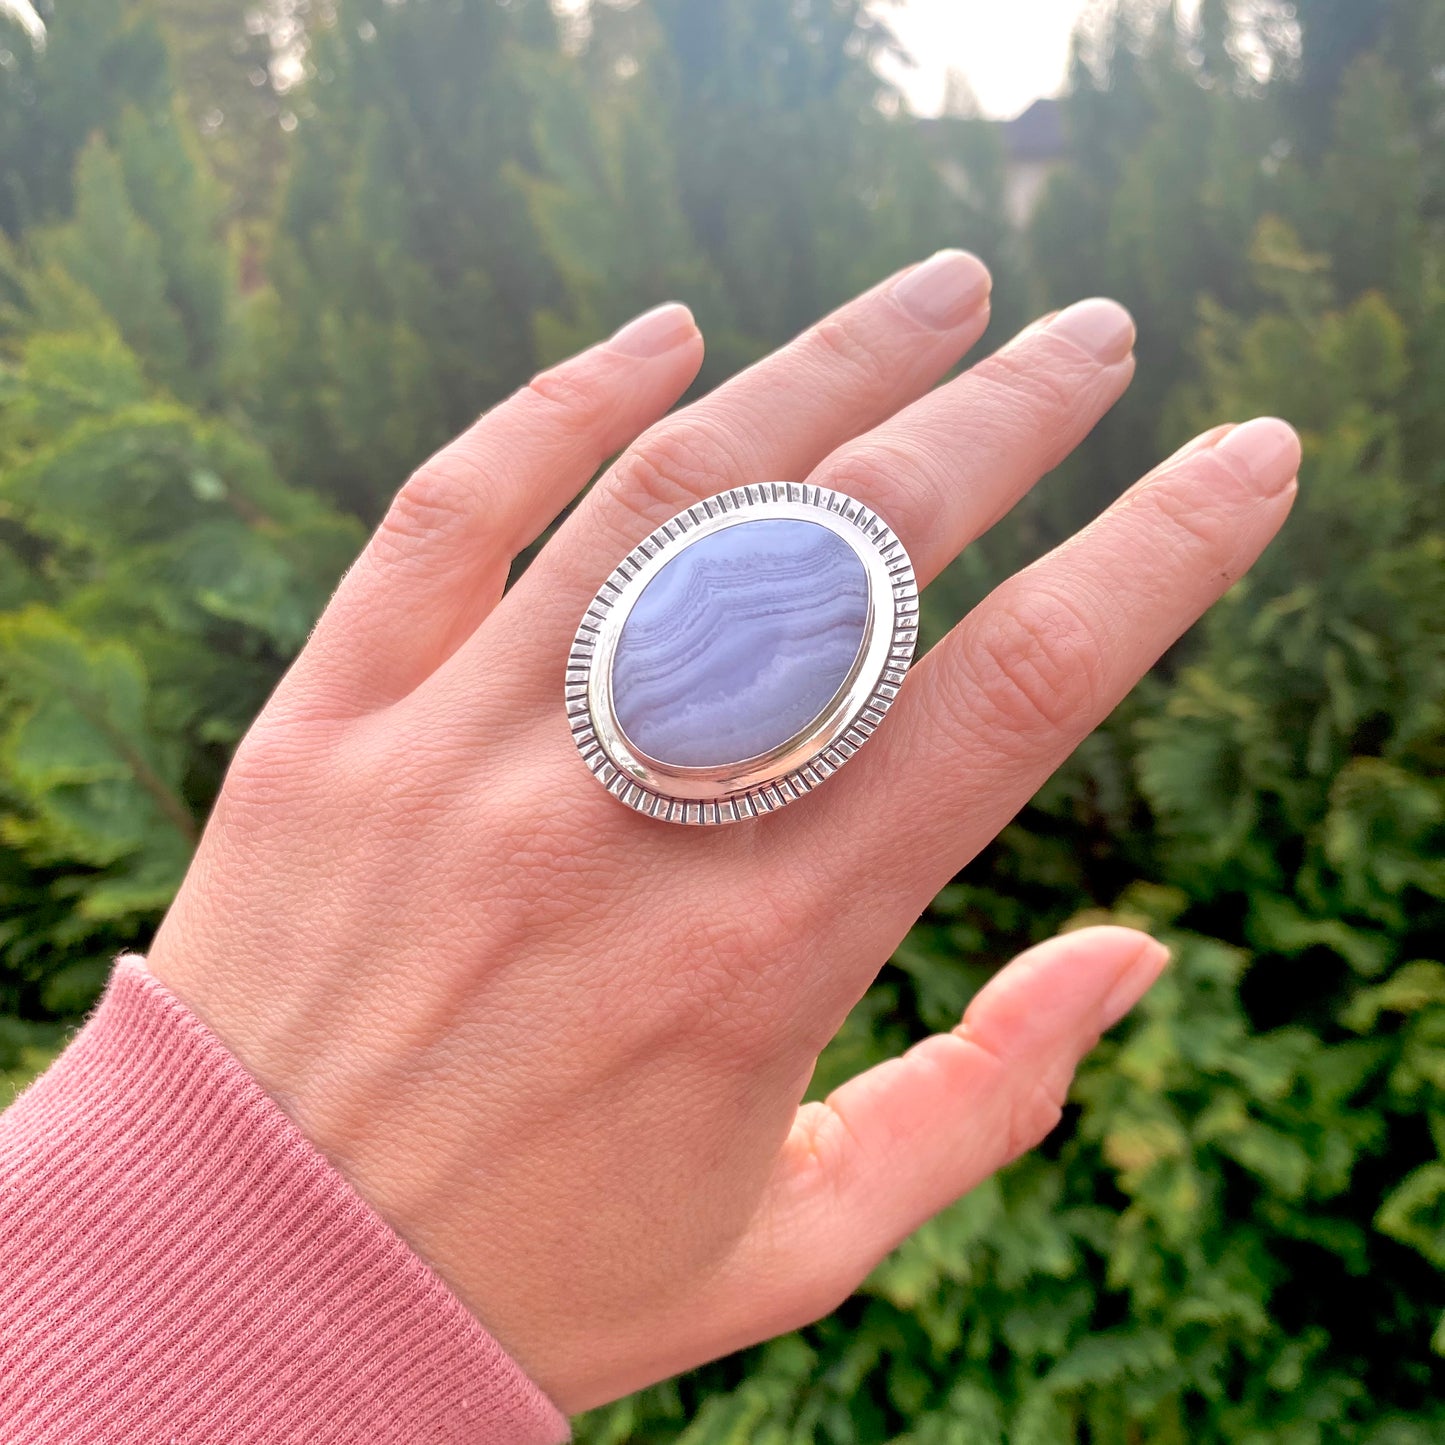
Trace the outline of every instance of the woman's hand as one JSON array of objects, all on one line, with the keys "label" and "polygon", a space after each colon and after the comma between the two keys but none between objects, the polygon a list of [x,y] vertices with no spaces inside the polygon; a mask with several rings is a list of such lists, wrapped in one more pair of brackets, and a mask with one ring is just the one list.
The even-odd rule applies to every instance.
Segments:
[{"label": "woman's hand", "polygon": [[[956,1029],[800,1108],[815,1058],[935,891],[983,847],[1158,657],[1253,561],[1289,512],[1300,452],[1292,431],[1270,419],[1212,433],[1160,467],[1067,544],[1002,585],[916,665],[880,733],[840,775],[775,817],[708,830],[659,823],[621,806],[589,777],[571,742],[563,701],[563,667],[579,616],[615,562],[660,522],[698,498],[747,481],[802,480],[844,490],[878,510],[904,541],[925,584],[1067,454],[1125,389],[1133,370],[1131,321],[1113,302],[1088,300],[1036,325],[956,380],[929,390],[985,330],[989,279],[974,257],[946,251],[888,281],[707,397],[660,421],[698,368],[703,343],[683,306],[666,306],[535,380],[421,468],[406,486],[237,756],[187,881],[156,939],[149,966],[203,1017],[355,1186],[436,1269],[564,1410],[582,1409],[827,1312],[911,1229],[1043,1136],[1055,1122],[1076,1061],[1155,979],[1164,950],[1124,928],[1085,929],[1036,948],[994,978]],[[504,598],[508,567],[613,452],[617,460]]]}]

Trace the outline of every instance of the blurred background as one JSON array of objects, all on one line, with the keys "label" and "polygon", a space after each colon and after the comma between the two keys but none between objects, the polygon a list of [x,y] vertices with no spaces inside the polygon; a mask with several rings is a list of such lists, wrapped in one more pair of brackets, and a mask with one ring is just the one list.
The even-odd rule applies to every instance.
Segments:
[{"label": "blurred background", "polygon": [[1069,923],[1111,916],[1152,928],[1176,947],[1175,969],[1082,1071],[1068,1118],[1049,1144],[924,1228],[832,1319],[585,1418],[582,1442],[1193,1445],[1441,1445],[1445,1417],[1445,0],[633,0],[53,0],[0,0],[0,1068],[12,1089],[45,1063],[96,997],[115,952],[145,943],[180,878],[232,750],[394,489],[428,452],[536,370],[659,300],[686,299],[709,337],[705,390],[885,272],[947,244],[978,250],[998,277],[992,345],[1035,313],[1100,290],[1126,301],[1140,323],[1138,381],[1093,439],[929,592],[926,626],[934,637],[1006,573],[1060,539],[1198,428],[1271,410],[1295,421],[1307,446],[1300,502],[1279,543],[925,915],[823,1060],[818,1090],[955,1020],[982,979],[1015,950]]}]

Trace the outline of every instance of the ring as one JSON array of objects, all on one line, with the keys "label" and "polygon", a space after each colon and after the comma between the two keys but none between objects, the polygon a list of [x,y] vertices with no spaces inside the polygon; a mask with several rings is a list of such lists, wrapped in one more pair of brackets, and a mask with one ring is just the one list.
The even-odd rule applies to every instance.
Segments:
[{"label": "ring", "polygon": [[620,562],[585,610],[568,658],[565,693],[572,739],[593,775],[622,803],[657,820],[698,825],[731,823],[773,812],[812,790],[844,764],[878,727],[897,694],[914,654],[918,630],[918,587],[906,548],[876,512],[837,490],[775,481],[723,491],[684,510],[655,530]]}]

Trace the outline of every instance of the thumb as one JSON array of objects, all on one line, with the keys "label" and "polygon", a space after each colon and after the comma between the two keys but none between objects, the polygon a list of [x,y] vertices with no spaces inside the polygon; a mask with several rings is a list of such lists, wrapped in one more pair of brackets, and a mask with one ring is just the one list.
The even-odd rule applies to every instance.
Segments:
[{"label": "thumb", "polygon": [[[1057,1124],[1077,1063],[1150,987],[1168,961],[1165,947],[1142,933],[1111,925],[1062,934],[1024,953],[993,978],[971,1003],[962,1022],[951,1033],[935,1035],[842,1085],[825,1102],[802,1105],[780,1158],[754,1238],[759,1244],[755,1297],[764,1309],[783,1307],[793,1326],[826,1313],[855,1288],[877,1261],[923,1222],[1039,1141]],[[797,1288],[791,1307],[781,1299]]]}]

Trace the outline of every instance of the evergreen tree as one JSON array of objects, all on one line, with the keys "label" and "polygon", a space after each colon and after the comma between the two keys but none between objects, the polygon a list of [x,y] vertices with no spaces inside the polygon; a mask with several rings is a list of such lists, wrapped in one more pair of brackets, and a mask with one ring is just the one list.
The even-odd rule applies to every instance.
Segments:
[{"label": "evergreen tree", "polygon": [[985,250],[1002,234],[997,211],[968,231],[966,210],[943,190],[912,125],[899,125],[879,108],[896,111],[897,97],[882,84],[871,63],[897,42],[861,0],[816,0],[781,7],[766,0],[662,0],[648,7],[594,5],[588,54],[594,85],[641,93],[640,111],[670,142],[677,170],[671,182],[694,245],[711,263],[727,297],[724,327],[753,339],[759,349],[778,344],[890,269],[943,245],[974,244]]},{"label": "evergreen tree", "polygon": [[1245,257],[1259,216],[1279,204],[1279,128],[1272,94],[1250,79],[1222,6],[1202,7],[1200,29],[1191,32],[1178,24],[1172,5],[1150,4],[1108,8],[1077,47],[1068,110],[1071,140],[1068,161],[1046,192],[1030,228],[1028,243],[1045,304],[1056,307],[1081,294],[1114,294],[1134,312],[1139,329],[1139,368],[1129,393],[1066,472],[1067,483],[1048,495],[1047,534],[1061,537],[1098,511],[1128,479],[1185,439],[1175,430],[1162,431],[1159,422],[1171,390],[1193,369],[1188,350],[1201,298],[1245,311],[1257,303]]},{"label": "evergreen tree", "polygon": [[166,42],[189,131],[200,138],[209,171],[217,180],[229,220],[261,224],[273,207],[285,156],[286,126],[296,121],[277,82],[289,82],[292,63],[304,53],[309,0],[262,0],[255,4],[215,4],[213,0],[149,0],[148,8],[157,18]]},{"label": "evergreen tree", "polygon": [[36,42],[15,17],[0,9],[0,190],[0,232],[14,238],[25,228],[69,215],[75,158],[93,133],[112,135],[123,109],[130,108],[146,116],[165,116],[171,103],[166,54],[160,29],[136,0],[74,0],[58,18],[48,0],[35,7],[49,27],[42,43]]},{"label": "evergreen tree", "polygon": [[556,55],[560,41],[546,0],[453,4],[432,0],[352,0],[339,8],[333,24],[313,32],[290,179],[267,266],[272,287],[255,304],[254,409],[263,419],[279,465],[366,517],[374,517],[410,468],[537,368],[536,312],[559,301],[562,284],[529,215],[522,175],[536,170],[527,84],[533,56]]}]

